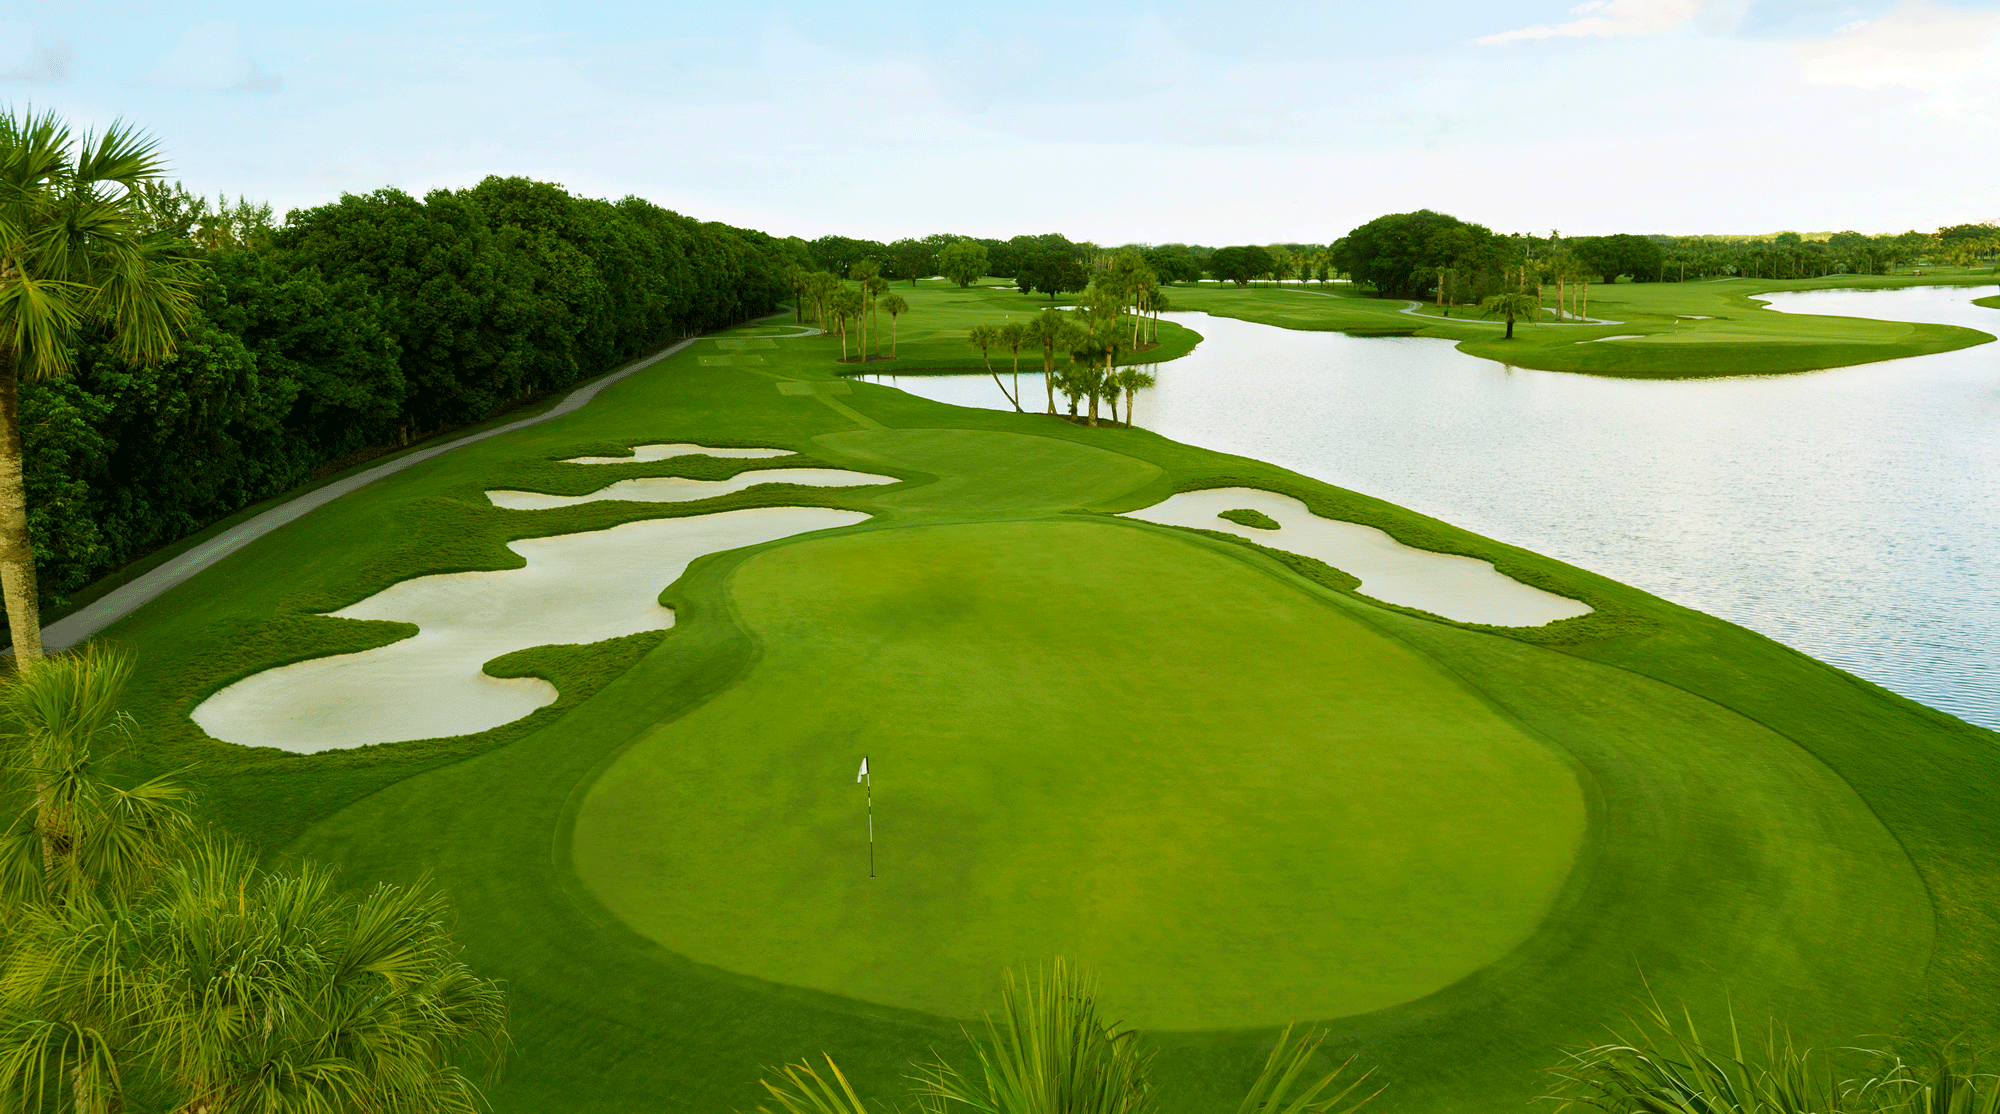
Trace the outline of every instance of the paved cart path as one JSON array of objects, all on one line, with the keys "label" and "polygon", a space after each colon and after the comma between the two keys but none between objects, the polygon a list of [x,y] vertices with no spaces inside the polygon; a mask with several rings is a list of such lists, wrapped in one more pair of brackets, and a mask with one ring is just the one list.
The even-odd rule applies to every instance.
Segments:
[{"label": "paved cart path", "polygon": [[257,515],[123,585],[76,612],[43,628],[43,643],[51,651],[73,647],[257,539],[345,495],[448,452],[497,436],[565,416],[585,406],[606,388],[687,348],[701,337],[689,337],[575,389],[553,407],[540,414],[414,452],[314,490]]}]

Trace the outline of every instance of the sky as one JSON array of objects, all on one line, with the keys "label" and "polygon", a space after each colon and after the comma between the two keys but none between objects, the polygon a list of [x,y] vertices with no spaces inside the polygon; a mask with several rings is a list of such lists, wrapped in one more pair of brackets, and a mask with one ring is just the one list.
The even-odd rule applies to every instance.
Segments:
[{"label": "sky", "polygon": [[557,182],[586,197],[640,196],[689,215],[808,238],[830,233],[885,240],[943,232],[995,237],[1052,232],[1101,243],[1327,243],[1379,214],[1431,208],[1505,232],[1751,234],[1782,230],[1883,232],[2000,219],[2000,0],[1431,0],[1425,3],[901,0],[898,4],[402,2],[328,4],[0,2],[0,106],[55,110],[82,128],[122,119],[156,136],[188,189],[268,201],[281,212],[391,185],[416,195],[503,174]]}]

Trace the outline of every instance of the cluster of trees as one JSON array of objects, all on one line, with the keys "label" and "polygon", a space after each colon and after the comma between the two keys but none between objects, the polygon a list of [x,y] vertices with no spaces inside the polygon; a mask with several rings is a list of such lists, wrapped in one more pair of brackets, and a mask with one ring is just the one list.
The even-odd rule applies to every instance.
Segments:
[{"label": "cluster of trees", "polygon": [[195,825],[186,791],[164,779],[124,786],[98,772],[104,753],[123,733],[117,702],[131,665],[129,658],[94,648],[49,658],[0,687],[0,798],[8,823],[0,837],[0,1104],[7,1109],[109,1114],[121,1110],[310,1112],[366,1109],[466,1114],[485,1108],[474,1082],[457,1067],[466,1053],[483,1053],[496,1065],[506,1040],[504,991],[465,967],[447,928],[452,914],[441,896],[423,886],[380,885],[365,894],[343,894],[326,869],[310,864],[266,869],[253,853]]},{"label": "cluster of trees", "polygon": [[1928,233],[1913,230],[1897,234],[1868,235],[1851,231],[1809,235],[1785,231],[1769,237],[1652,237],[1662,253],[1653,276],[1669,282],[1721,276],[1760,278],[1808,278],[1842,274],[1895,274],[1928,266],[1993,267],[2000,258],[2000,227],[1991,222],[1953,225]]},{"label": "cluster of trees", "polygon": [[[291,213],[274,227],[267,207],[196,200],[160,176],[158,158],[129,133],[106,133],[81,155],[62,153],[71,136],[54,118],[0,118],[0,164],[9,192],[0,232],[0,393],[17,394],[21,486],[23,575],[9,577],[10,611],[33,610],[37,584],[55,600],[109,570],[362,452],[486,418],[532,396],[562,388],[678,337],[769,311],[786,295],[785,269],[808,261],[803,242],[691,219],[632,197],[616,202],[577,198],[555,185],[508,177],[417,198],[390,188]],[[144,264],[164,299],[144,343],[92,293]],[[62,247],[59,230],[85,199],[102,217],[81,253]],[[31,289],[79,292],[71,304],[11,296]],[[0,534],[6,534],[7,500],[0,490]],[[0,442],[0,488],[9,454]]]},{"label": "cluster of trees", "polygon": [[1094,245],[1073,243],[1060,234],[1024,235],[1002,240],[939,233],[919,239],[907,238],[888,243],[828,235],[805,245],[813,267],[836,275],[847,275],[857,263],[873,263],[885,279],[913,282],[936,275],[952,279],[963,287],[986,275],[1013,278],[1051,253],[1074,257],[1086,268],[1097,251]]},{"label": "cluster of trees", "polygon": [[[1018,413],[1022,411],[1018,369],[1023,348],[1042,357],[1048,414],[1057,414],[1055,394],[1065,395],[1071,420],[1077,419],[1080,402],[1088,400],[1087,424],[1099,425],[1100,404],[1106,404],[1115,422],[1120,395],[1125,400],[1127,426],[1131,424],[1135,394],[1156,384],[1155,375],[1138,367],[1115,367],[1119,356],[1157,346],[1158,315],[1169,307],[1160,277],[1148,265],[1142,250],[1122,250],[1099,272],[1073,312],[1048,309],[1024,322],[975,326],[968,334],[969,343],[980,350],[988,371]],[[1006,350],[1013,359],[1013,391],[1001,381],[991,362],[996,351]],[[1056,367],[1058,353],[1067,358],[1064,367]]]},{"label": "cluster of trees", "polygon": [[1083,290],[1122,253],[1135,251],[1164,283],[1196,282],[1206,278],[1246,286],[1259,281],[1329,281],[1347,276],[1388,296],[1434,297],[1447,305],[1481,301],[1503,291],[1506,271],[1526,265],[1549,274],[1600,281],[1678,281],[1719,276],[1798,278],[1844,273],[1894,274],[1899,266],[1992,265],[2000,254],[2000,229],[1991,223],[1958,225],[1931,233],[1868,236],[1848,231],[1811,237],[1789,232],[1769,237],[1679,237],[1626,234],[1591,237],[1503,235],[1445,214],[1423,210],[1379,217],[1329,245],[1291,243],[1210,247],[1180,243],[1108,249],[1053,234],[997,240],[943,234],[884,243],[828,235],[807,245],[816,266],[832,274],[847,274],[857,262],[873,262],[883,276],[897,281],[944,275],[964,287],[984,275],[1013,278],[1024,293],[1047,293],[1052,299]]},{"label": "cluster of trees", "polygon": [[[835,275],[848,275],[857,264],[872,263],[887,280],[912,282],[934,276],[947,277],[963,287],[986,275],[1015,279],[1022,292],[1061,295],[1085,290],[1091,275],[1109,268],[1120,251],[1139,251],[1148,267],[1164,282],[1197,282],[1206,271],[1205,262],[1215,249],[1176,244],[1105,249],[1091,242],[1073,241],[1058,233],[1016,236],[1006,240],[944,234],[902,239],[887,243],[828,235],[805,245],[813,268]],[[1273,251],[1307,250],[1298,245],[1273,245]]]},{"label": "cluster of trees", "polygon": [[1792,231],[1769,237],[1679,237],[1621,234],[1593,237],[1498,235],[1486,227],[1427,210],[1378,217],[1329,246],[1332,268],[1386,295],[1434,298],[1442,305],[1478,302],[1519,288],[1525,275],[1562,285],[1613,282],[1629,276],[1634,282],[1683,281],[1723,276],[1762,278],[1803,278],[1842,274],[1894,274],[1898,268],[1946,263],[1961,266],[1992,265],[2000,251],[2000,229],[1991,223],[1952,226],[1935,232],[1872,236],[1847,231],[1810,239]]},{"label": "cluster of trees", "polygon": [[[891,317],[891,359],[895,358],[895,327],[901,315],[910,309],[906,298],[891,292],[889,280],[873,260],[864,260],[853,265],[846,276],[858,285],[850,290],[839,274],[827,271],[809,271],[796,264],[786,266],[783,278],[793,295],[795,321],[803,322],[810,318],[823,329],[840,335],[843,362],[848,361],[847,346],[851,326],[857,341],[856,362],[881,359],[878,311]],[[868,341],[874,339],[874,354],[868,353]]]}]

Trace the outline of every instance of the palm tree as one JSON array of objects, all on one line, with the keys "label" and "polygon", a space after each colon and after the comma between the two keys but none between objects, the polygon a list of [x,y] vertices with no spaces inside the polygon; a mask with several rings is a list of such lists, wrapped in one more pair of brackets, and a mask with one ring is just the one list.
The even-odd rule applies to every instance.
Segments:
[{"label": "palm tree", "polygon": [[841,289],[830,295],[827,301],[828,309],[838,326],[842,345],[842,363],[847,361],[847,339],[849,322],[858,322],[861,314],[862,296],[860,291]]},{"label": "palm tree", "polygon": [[92,643],[77,652],[50,656],[32,673],[18,674],[0,689],[0,768],[26,777],[30,794],[25,809],[0,836],[0,902],[55,894],[65,901],[107,885],[116,893],[131,890],[158,865],[189,827],[183,810],[187,795],[165,778],[125,790],[105,782],[94,773],[107,745],[125,735],[130,720],[117,709],[133,665],[129,655]]},{"label": "palm tree", "polygon": [[874,338],[876,358],[880,358],[879,345],[879,329],[874,315],[878,298],[890,291],[891,283],[878,274],[874,274],[862,281],[862,288],[867,301],[869,317],[869,333]]},{"label": "palm tree", "polygon": [[42,659],[38,600],[23,478],[18,396],[19,382],[68,374],[73,352],[84,328],[102,328],[114,358],[131,365],[148,365],[170,358],[192,312],[198,279],[193,266],[166,240],[147,237],[142,189],[160,182],[164,166],[155,140],[116,122],[97,135],[85,133],[73,144],[70,129],[52,114],[0,112],[0,587],[20,669],[31,672]]},{"label": "palm tree", "polygon": [[881,301],[881,308],[892,317],[892,346],[891,359],[896,358],[897,329],[898,317],[909,310],[909,306],[906,300],[899,294],[889,293]]},{"label": "palm tree", "polygon": [[1056,414],[1054,395],[1054,361],[1059,339],[1070,318],[1059,310],[1046,309],[1030,320],[1027,326],[1031,339],[1040,343],[1043,349],[1045,385],[1048,395],[1047,414]]},{"label": "palm tree", "polygon": [[494,1065],[504,1044],[505,999],[497,984],[476,976],[458,959],[445,900],[427,889],[383,884],[359,898],[339,892],[329,871],[313,865],[267,872],[246,849],[211,838],[164,868],[158,885],[136,898],[34,904],[19,910],[8,935],[0,1001],[0,1094],[52,1103],[82,1114],[108,1114],[122,1107],[122,1081],[140,1074],[180,1111],[256,1111],[398,1110],[471,1114],[484,1107],[476,1087],[456,1066],[462,1050],[480,1048]]},{"label": "palm tree", "polygon": [[1023,323],[1010,321],[999,328],[998,337],[999,344],[1010,349],[1012,356],[1014,391],[1017,400],[1020,394],[1019,381],[1019,353],[1021,346],[1030,339],[1028,328]]},{"label": "palm tree", "polygon": [[100,747],[126,730],[116,702],[133,663],[122,654],[96,646],[47,658],[34,672],[15,676],[0,692],[0,800],[23,804],[0,850],[0,1106],[108,1114],[124,1107],[123,1082],[137,1075],[173,1111],[315,1112],[340,1109],[466,1112],[481,1108],[477,1091],[455,1066],[469,1045],[496,1058],[504,1042],[505,1003],[499,987],[465,969],[445,926],[453,919],[441,898],[421,888],[382,886],[360,898],[341,895],[323,868],[264,871],[247,849],[192,837],[184,793],[160,781],[121,790],[96,773]]},{"label": "palm tree", "polygon": [[782,280],[793,295],[795,323],[803,323],[805,296],[807,289],[807,272],[798,263],[788,263],[782,273]]},{"label": "palm tree", "polygon": [[[857,281],[862,301],[861,311],[865,313],[872,311],[875,292],[869,280],[879,278],[879,265],[870,260],[864,260],[851,266],[848,278]],[[861,319],[857,316],[856,327],[858,351],[861,362],[866,363],[866,351],[867,331]]]},{"label": "palm tree", "polygon": [[1068,355],[1069,366],[1056,377],[1056,385],[1065,394],[1071,419],[1077,417],[1077,405],[1088,379],[1083,373],[1092,365],[1094,337],[1077,315],[1066,315],[1056,339],[1056,346]]},{"label": "palm tree", "polygon": [[[1129,366],[1118,371],[1113,377],[1113,385],[1124,392],[1126,409],[1126,424],[1132,427],[1133,401],[1137,392],[1155,386],[1157,381],[1154,375],[1138,368]],[[1116,420],[1115,399],[1113,419]]]},{"label": "palm tree", "polygon": [[1517,316],[1533,318],[1539,311],[1538,299],[1524,292],[1508,292],[1489,296],[1480,303],[1482,316],[1490,318],[1504,316],[1506,323],[1505,339],[1513,339],[1514,326]]},{"label": "palm tree", "polygon": [[1017,412],[1021,412],[1017,396],[1008,394],[1005,384],[998,377],[990,362],[990,349],[1002,343],[999,329],[992,325],[983,323],[973,327],[968,334],[968,341],[972,346],[980,349],[986,367],[996,384]]},{"label": "palm tree", "polygon": [[[985,1015],[983,1036],[965,1030],[973,1067],[964,1070],[942,1058],[916,1065],[914,1095],[917,1109],[934,1114],[1141,1114],[1154,1108],[1157,1092],[1150,1075],[1152,1055],[1140,1047],[1137,1032],[1104,1022],[1098,1006],[1096,980],[1059,958],[1048,968],[1023,981],[1006,972],[999,1016]],[[1367,1078],[1366,1073],[1336,1091],[1335,1085],[1352,1059],[1307,1086],[1304,1072],[1325,1038],[1307,1031],[1294,1040],[1290,1025],[1281,1034],[1236,1110],[1243,1114],[1352,1114],[1380,1091],[1348,1101]],[[759,1114],[868,1114],[868,1108],[829,1055],[826,1076],[807,1063],[789,1064],[759,1082],[776,1107],[758,1106]]]}]

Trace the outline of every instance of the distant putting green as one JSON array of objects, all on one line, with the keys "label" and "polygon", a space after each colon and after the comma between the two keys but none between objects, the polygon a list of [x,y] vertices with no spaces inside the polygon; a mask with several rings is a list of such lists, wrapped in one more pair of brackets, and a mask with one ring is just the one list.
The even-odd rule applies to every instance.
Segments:
[{"label": "distant putting green", "polygon": [[[575,830],[576,869],[595,895],[638,931],[695,960],[777,981],[959,1018],[977,1015],[1003,966],[1061,953],[1096,965],[1125,1020],[1152,1029],[1236,1028],[1364,1013],[1430,994],[1509,952],[1540,922],[1570,870],[1584,831],[1584,802],[1567,757],[1499,714],[1432,661],[1281,580],[1167,535],[1103,522],[1012,522],[870,531],[771,550],[741,566],[730,587],[743,621],[765,649],[754,671],[725,695],[637,742],[589,790]],[[852,769],[866,752],[876,781],[879,877],[868,877],[861,794]]]}]

